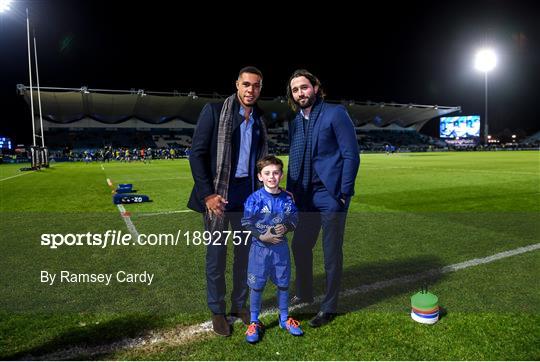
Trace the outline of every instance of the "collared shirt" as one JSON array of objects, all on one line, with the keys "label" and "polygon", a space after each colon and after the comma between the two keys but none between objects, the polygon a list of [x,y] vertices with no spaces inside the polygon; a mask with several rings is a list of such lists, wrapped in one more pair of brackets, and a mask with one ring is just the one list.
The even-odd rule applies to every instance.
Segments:
[{"label": "collared shirt", "polygon": [[304,136],[308,135],[307,134],[307,130],[309,123],[309,116],[306,116],[303,111],[303,109],[300,109],[300,113],[302,117],[303,121]]},{"label": "collared shirt", "polygon": [[245,111],[243,107],[240,107],[239,113],[244,119],[240,126],[240,144],[238,162],[235,174],[236,178],[249,176],[249,164],[251,147],[252,139],[252,131],[254,122],[253,113],[253,109],[248,120],[246,123],[245,116]]}]

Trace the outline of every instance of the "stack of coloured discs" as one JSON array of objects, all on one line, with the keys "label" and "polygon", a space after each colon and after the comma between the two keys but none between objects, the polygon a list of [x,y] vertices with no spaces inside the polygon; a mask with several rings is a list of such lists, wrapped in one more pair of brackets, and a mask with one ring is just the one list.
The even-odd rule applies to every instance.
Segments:
[{"label": "stack of coloured discs", "polygon": [[411,302],[412,306],[411,315],[412,319],[420,323],[427,324],[433,324],[437,322],[439,318],[439,314],[438,297],[431,293],[426,290],[421,291],[417,293],[411,297]]},{"label": "stack of coloured discs", "polygon": [[134,186],[131,184],[119,184],[116,190],[116,193],[121,194],[125,194],[135,192],[132,188]]}]

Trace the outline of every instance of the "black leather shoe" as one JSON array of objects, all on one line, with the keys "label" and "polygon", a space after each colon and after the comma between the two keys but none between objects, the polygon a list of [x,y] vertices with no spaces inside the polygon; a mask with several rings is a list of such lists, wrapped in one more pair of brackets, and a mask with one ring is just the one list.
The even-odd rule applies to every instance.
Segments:
[{"label": "black leather shoe", "polygon": [[311,320],[309,321],[309,325],[314,328],[316,328],[324,325],[329,323],[330,322],[335,318],[336,314],[332,313],[326,313],[321,311]]},{"label": "black leather shoe", "polygon": [[290,301],[290,306],[292,306],[305,303],[309,304],[313,303],[313,298],[309,299],[304,299],[300,298],[297,296],[293,296]]}]

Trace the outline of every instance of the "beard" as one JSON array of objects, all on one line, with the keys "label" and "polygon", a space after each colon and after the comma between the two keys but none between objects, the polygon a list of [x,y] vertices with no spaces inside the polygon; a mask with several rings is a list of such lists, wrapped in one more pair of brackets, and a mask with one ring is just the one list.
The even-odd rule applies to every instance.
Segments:
[{"label": "beard", "polygon": [[258,98],[254,96],[253,95],[253,100],[250,101],[246,100],[243,96],[241,97],[239,96],[237,97],[241,104],[247,107],[250,107],[254,106],[257,102]]},{"label": "beard", "polygon": [[[317,94],[311,94],[307,99],[305,98],[301,99],[298,101],[296,103],[299,108],[304,109],[311,107],[314,103],[315,103]],[[304,103],[300,103],[301,100],[305,100],[305,102]]]}]

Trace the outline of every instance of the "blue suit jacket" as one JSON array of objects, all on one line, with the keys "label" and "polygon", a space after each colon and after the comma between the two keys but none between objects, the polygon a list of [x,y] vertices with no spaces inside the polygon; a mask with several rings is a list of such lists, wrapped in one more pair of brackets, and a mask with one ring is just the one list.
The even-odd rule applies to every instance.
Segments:
[{"label": "blue suit jacket", "polygon": [[[359,150],[353,123],[344,106],[326,103],[324,101],[313,130],[312,149],[312,162],[313,168],[330,194],[338,200],[343,195],[349,197],[353,195],[355,182],[360,163]],[[287,189],[294,193],[303,180],[293,180],[288,175]],[[289,137],[291,142],[296,132],[301,132],[293,120],[289,126]]]}]

